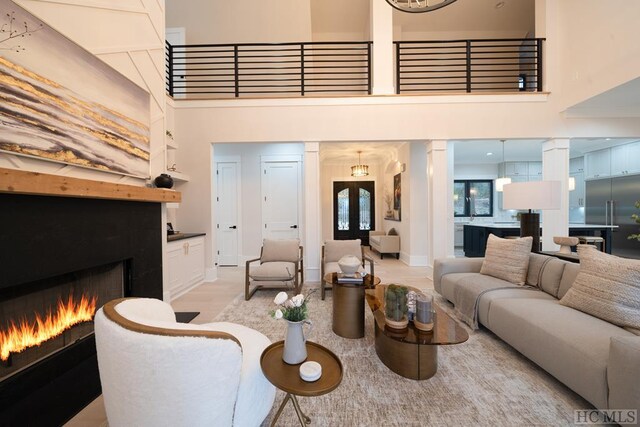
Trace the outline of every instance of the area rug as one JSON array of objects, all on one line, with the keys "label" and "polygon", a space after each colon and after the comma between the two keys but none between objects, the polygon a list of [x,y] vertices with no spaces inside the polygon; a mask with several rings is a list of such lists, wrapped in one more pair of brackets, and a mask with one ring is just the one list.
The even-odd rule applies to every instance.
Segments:
[{"label": "area rug", "polygon": [[[344,373],[341,385],[329,394],[317,397],[300,397],[299,401],[303,411],[312,418],[312,426],[464,426],[573,425],[574,410],[593,408],[590,404],[549,375],[487,330],[469,331],[470,339],[464,344],[439,347],[438,373],[428,380],[418,381],[406,379],[392,372],[380,361],[375,353],[373,316],[367,306],[365,324],[365,337],[360,339],[341,338],[332,332],[332,295],[330,291],[324,302],[317,291],[309,302],[309,313],[314,327],[308,339],[328,348],[338,355],[343,364]],[[235,322],[258,330],[275,342],[284,339],[285,322],[269,318],[268,311],[274,308],[273,299],[278,291],[258,291],[249,302],[239,296],[216,317],[215,321]],[[290,402],[277,422],[279,426],[300,425]],[[263,425],[268,426],[285,394],[279,390],[273,408]],[[440,298],[438,303],[451,311],[450,304]],[[305,285],[305,293],[310,289]]]}]

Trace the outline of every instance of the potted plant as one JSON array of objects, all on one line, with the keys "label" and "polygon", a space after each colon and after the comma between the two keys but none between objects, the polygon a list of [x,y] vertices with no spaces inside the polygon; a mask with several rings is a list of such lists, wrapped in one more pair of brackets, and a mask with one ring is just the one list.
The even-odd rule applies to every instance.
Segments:
[{"label": "potted plant", "polygon": [[[640,241],[640,233],[636,233],[638,234],[632,234],[627,237],[627,239],[632,240],[634,239]],[[631,217],[637,224],[640,224],[640,215],[636,214],[632,214]],[[635,206],[638,209],[640,209],[640,201],[636,201]]]},{"label": "potted plant", "polygon": [[385,218],[393,218],[393,212],[391,206],[392,208],[393,197],[391,193],[390,192],[386,192],[384,196],[384,200],[386,205],[387,205],[387,210],[385,216]]},{"label": "potted plant", "polygon": [[391,329],[403,329],[407,327],[408,323],[407,313],[408,309],[407,304],[407,299],[408,287],[392,284],[391,284],[387,288],[385,294],[385,322]]}]

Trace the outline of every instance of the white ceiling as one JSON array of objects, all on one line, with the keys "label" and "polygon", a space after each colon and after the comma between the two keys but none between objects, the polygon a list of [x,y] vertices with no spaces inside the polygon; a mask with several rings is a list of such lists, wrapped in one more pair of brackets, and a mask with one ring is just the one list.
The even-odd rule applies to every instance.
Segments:
[{"label": "white ceiling", "polygon": [[369,164],[373,163],[384,164],[390,161],[397,160],[398,154],[398,150],[405,142],[395,142],[391,141],[383,142],[371,142],[361,141],[359,142],[324,142],[320,144],[320,160],[329,163],[338,163],[351,162],[356,165],[358,158],[358,151],[362,151],[361,158],[363,164]]}]

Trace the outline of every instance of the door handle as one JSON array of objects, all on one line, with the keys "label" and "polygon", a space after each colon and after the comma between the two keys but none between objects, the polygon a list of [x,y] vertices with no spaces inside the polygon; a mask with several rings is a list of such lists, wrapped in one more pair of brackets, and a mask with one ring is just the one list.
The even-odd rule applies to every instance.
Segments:
[{"label": "door handle", "polygon": [[230,226],[229,229],[237,229],[237,227],[235,224],[234,226]]},{"label": "door handle", "polygon": [[611,200],[610,203],[610,212],[611,222],[611,226],[615,225],[614,222],[614,205],[615,201],[613,200]]},{"label": "door handle", "polygon": [[605,225],[609,225],[608,215],[609,205],[609,201],[606,201],[605,204]]},{"label": "door handle", "polygon": [[290,227],[290,228],[295,229],[299,228],[298,227],[297,225],[293,225],[291,226]]}]

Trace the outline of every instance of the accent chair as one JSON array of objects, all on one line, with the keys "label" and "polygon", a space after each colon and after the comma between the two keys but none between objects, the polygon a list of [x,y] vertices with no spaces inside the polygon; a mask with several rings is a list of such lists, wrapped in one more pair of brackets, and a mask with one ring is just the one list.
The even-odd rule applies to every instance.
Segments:
[{"label": "accent chair", "polygon": [[[245,300],[249,300],[257,290],[266,287],[273,289],[289,289],[293,288],[296,294],[300,292],[304,281],[303,248],[300,244],[298,239],[264,239],[260,257],[246,261],[245,280]],[[259,261],[259,265],[251,267],[251,264]]]}]

